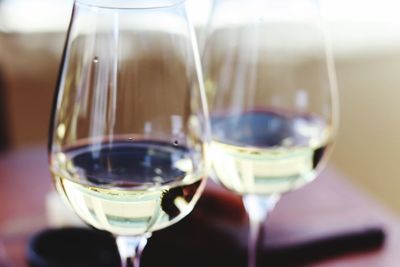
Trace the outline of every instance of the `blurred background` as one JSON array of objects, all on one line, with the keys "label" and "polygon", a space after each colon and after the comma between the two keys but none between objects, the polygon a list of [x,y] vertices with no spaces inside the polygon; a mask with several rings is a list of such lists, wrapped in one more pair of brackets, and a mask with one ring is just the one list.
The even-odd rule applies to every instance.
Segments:
[{"label": "blurred background", "polygon": [[[400,214],[400,198],[397,191],[400,185],[400,166],[396,165],[400,154],[400,106],[400,38],[400,19],[397,13],[400,7],[400,2],[393,0],[324,0],[323,13],[330,36],[335,57],[341,108],[340,131],[330,163],[348,176],[350,180],[368,192],[391,209]],[[73,0],[0,0],[0,149],[15,150],[31,146],[42,146],[46,144],[50,110],[66,31],[72,8]],[[201,30],[206,22],[211,3],[204,0],[188,0],[191,14],[196,27]]]}]

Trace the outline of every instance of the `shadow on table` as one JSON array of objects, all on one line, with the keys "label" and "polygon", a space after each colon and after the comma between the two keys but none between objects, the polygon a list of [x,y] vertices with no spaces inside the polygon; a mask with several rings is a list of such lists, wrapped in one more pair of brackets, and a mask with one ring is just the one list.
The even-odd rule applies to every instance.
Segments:
[{"label": "shadow on table", "polygon": [[[247,217],[239,197],[227,192],[219,190],[207,190],[203,195],[194,211],[186,218],[180,222],[166,229],[155,232],[149,241],[143,253],[141,267],[171,266],[176,267],[219,267],[223,266],[236,267],[242,267],[247,265],[247,242],[248,226]],[[314,262],[351,253],[366,251],[382,247],[384,239],[384,232],[377,227],[366,231],[342,233],[318,239],[276,246],[272,244],[259,248],[258,266],[302,266]],[[63,233],[62,237],[54,237],[57,230],[48,236],[46,241],[53,238],[59,240],[46,243],[51,244],[40,248],[40,252],[51,258],[64,258],[63,265],[51,265],[31,264],[32,267],[65,267],[69,266],[102,267],[118,266],[119,258],[114,240],[108,233],[91,230],[83,230],[75,236]],[[109,263],[104,265],[98,262],[107,259]],[[28,258],[32,261],[35,257],[28,253]],[[97,257],[97,263],[90,260]],[[36,251],[39,246],[35,245]]]}]

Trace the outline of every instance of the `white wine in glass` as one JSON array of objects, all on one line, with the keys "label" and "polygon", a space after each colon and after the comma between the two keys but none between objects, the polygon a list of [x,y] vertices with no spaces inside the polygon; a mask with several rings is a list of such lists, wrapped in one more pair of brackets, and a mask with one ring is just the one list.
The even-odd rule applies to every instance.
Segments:
[{"label": "white wine in glass", "polygon": [[95,0],[76,0],[66,42],[50,125],[49,151],[50,167],[57,190],[79,216],[88,224],[98,229],[105,230],[115,235],[122,261],[122,266],[139,265],[140,252],[152,232],[169,226],[179,221],[192,210],[204,187],[207,170],[204,147],[209,135],[208,118],[198,51],[193,29],[187,16],[184,0],[133,0],[129,1]]},{"label": "white wine in glass", "polygon": [[299,188],[315,179],[325,162],[336,132],[338,113],[334,66],[323,26],[321,22],[320,9],[316,0],[250,0],[245,2],[237,0],[216,0],[209,24],[205,47],[203,52],[206,89],[209,101],[212,133],[212,141],[208,149],[215,177],[224,187],[242,196],[250,221],[249,250],[248,267],[256,267],[257,245],[259,229],[267,214],[275,205],[282,194]]}]

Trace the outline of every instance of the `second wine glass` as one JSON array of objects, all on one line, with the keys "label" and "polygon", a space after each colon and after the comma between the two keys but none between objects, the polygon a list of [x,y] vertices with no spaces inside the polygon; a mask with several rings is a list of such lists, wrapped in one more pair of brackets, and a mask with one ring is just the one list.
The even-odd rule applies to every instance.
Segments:
[{"label": "second wine glass", "polygon": [[134,0],[130,1],[96,0],[76,0],[65,48],[51,122],[49,146],[50,166],[57,190],[83,220],[93,227],[108,231],[116,236],[123,266],[139,265],[140,252],[151,232],[167,227],[180,220],[190,212],[198,199],[205,183],[206,171],[203,146],[208,137],[208,120],[199,60],[193,29],[188,20],[184,0]]},{"label": "second wine glass", "polygon": [[268,211],[272,210],[282,194],[300,187],[310,182],[316,177],[322,166],[335,135],[338,116],[334,66],[324,31],[321,23],[320,10],[315,0],[250,0],[245,3],[238,0],[216,0],[210,22],[204,55],[205,80],[210,106],[210,117],[212,129],[212,140],[209,150],[215,177],[224,187],[243,196],[244,205],[249,215],[250,225],[248,267],[256,267],[257,245],[260,226],[265,219]]}]

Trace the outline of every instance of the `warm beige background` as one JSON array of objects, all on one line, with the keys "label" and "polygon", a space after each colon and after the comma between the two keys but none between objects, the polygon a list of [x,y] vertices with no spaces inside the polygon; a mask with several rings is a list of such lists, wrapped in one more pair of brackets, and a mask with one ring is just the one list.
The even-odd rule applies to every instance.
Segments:
[{"label": "warm beige background", "polygon": [[[330,163],[348,175],[349,178],[400,214],[400,165],[397,161],[400,157],[400,40],[400,22],[388,20],[383,13],[378,11],[383,9],[389,11],[395,8],[377,1],[375,11],[367,19],[356,12],[348,16],[352,20],[330,21],[329,26],[332,33],[332,42],[335,54],[341,106],[341,117],[340,130],[335,150]],[[15,34],[2,32],[0,36],[0,70],[6,75],[7,91],[7,106],[12,147],[17,149],[30,144],[46,143],[49,114],[63,41],[63,34]]]},{"label": "warm beige background", "polygon": [[400,213],[400,195],[399,191],[400,181],[400,165],[398,161],[400,157],[400,77],[399,73],[400,67],[400,51],[382,51],[382,54],[360,56],[349,58],[337,59],[337,68],[338,84],[340,89],[341,117],[340,130],[335,151],[332,160],[333,164],[348,174],[350,178],[396,210]]}]

